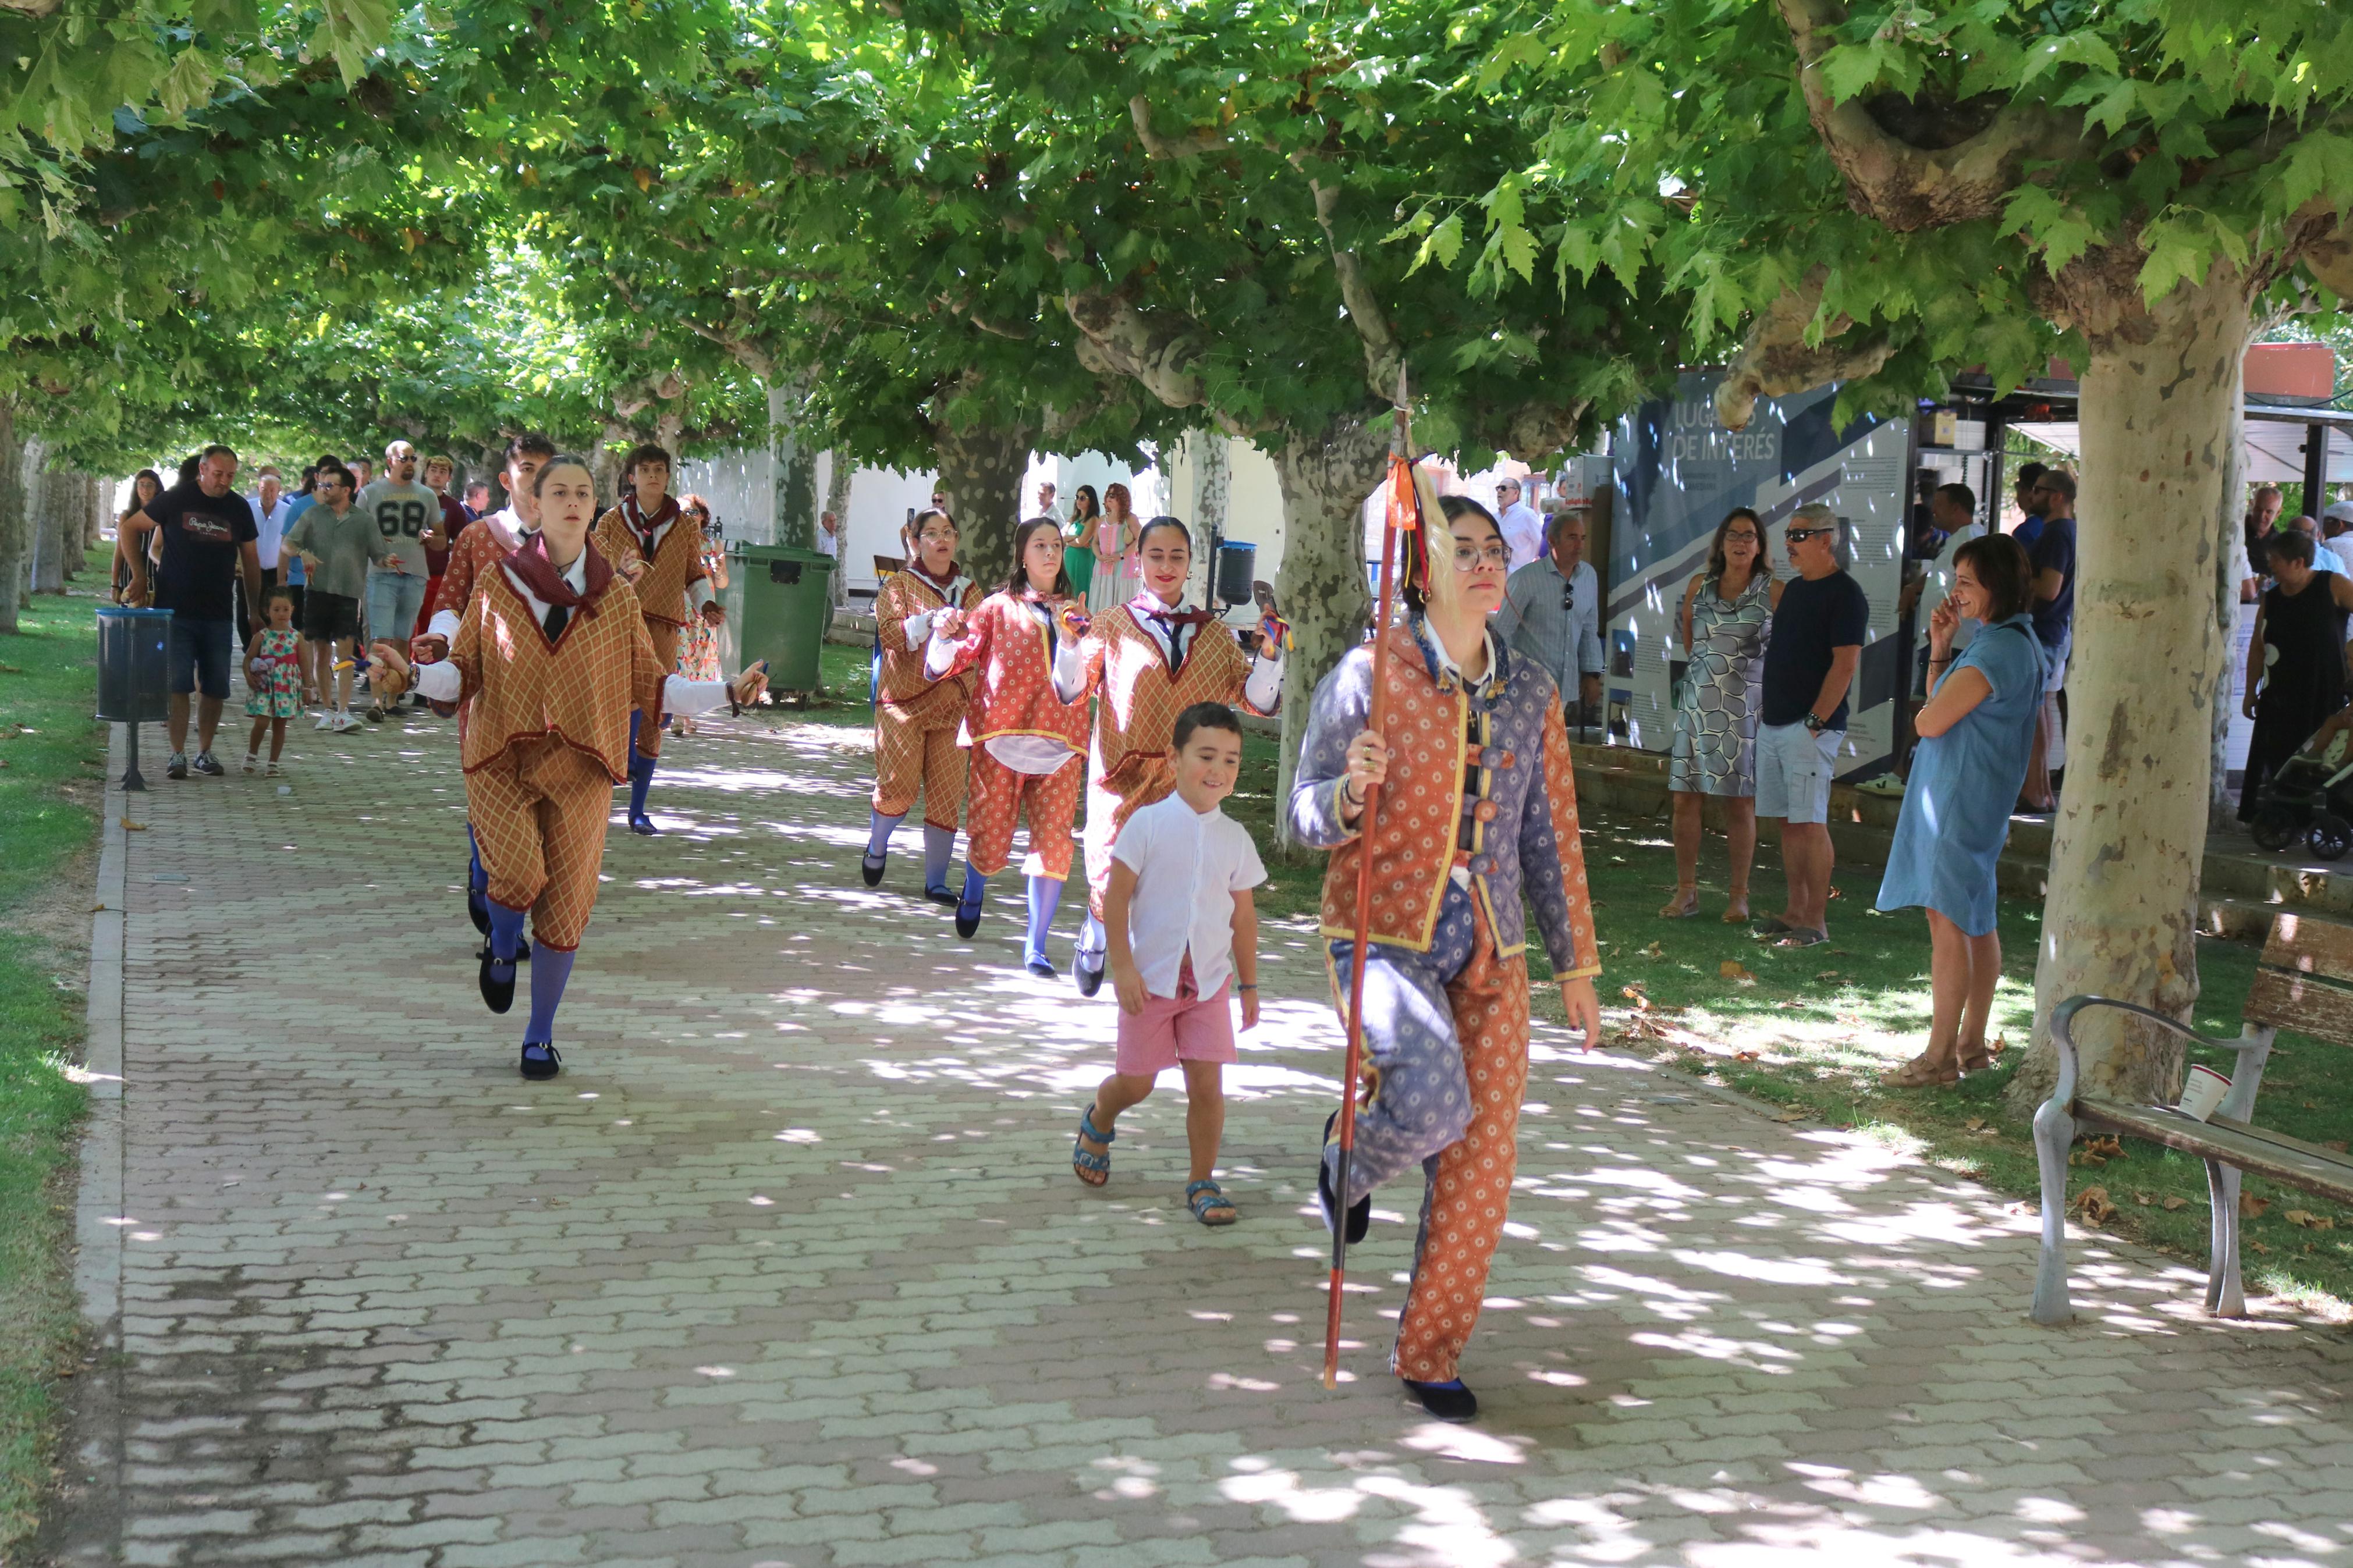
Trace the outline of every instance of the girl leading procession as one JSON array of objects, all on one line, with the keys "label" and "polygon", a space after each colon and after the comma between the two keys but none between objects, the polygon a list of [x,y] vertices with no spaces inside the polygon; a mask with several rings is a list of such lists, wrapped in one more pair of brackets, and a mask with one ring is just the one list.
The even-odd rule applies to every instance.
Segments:
[{"label": "girl leading procession", "polygon": [[478,987],[491,1011],[503,1014],[512,1005],[519,943],[526,913],[533,924],[531,1007],[519,1064],[524,1079],[553,1079],[561,1068],[552,1026],[596,896],[613,786],[629,776],[631,716],[665,706],[690,712],[756,700],[766,680],[757,666],[730,683],[689,681],[669,673],[671,658],[657,656],[634,591],[587,539],[596,495],[586,458],[567,453],[552,458],[533,479],[540,526],[487,574],[471,596],[445,659],[413,666],[392,642],[376,642],[371,657],[371,689],[394,697],[413,687],[433,703],[460,703],[468,715],[461,745],[470,819],[487,876],[491,942],[480,962]]},{"label": "girl leading procession", "polygon": [[[701,525],[667,492],[672,470],[671,456],[660,446],[648,442],[630,450],[624,468],[624,480],[633,487],[596,524],[594,538],[599,551],[633,585],[651,644],[665,673],[674,668],[681,631],[694,619],[716,628],[725,620],[705,564],[706,546]],[[647,798],[661,748],[662,711],[656,690],[654,702],[632,720],[628,825],[633,833],[649,837],[659,831],[647,811]]]},{"label": "girl leading procession", "polygon": [[1166,798],[1175,786],[1173,731],[1179,714],[1201,702],[1234,705],[1263,717],[1279,708],[1282,679],[1282,626],[1271,617],[1262,626],[1260,655],[1248,656],[1208,610],[1187,605],[1184,596],[1192,566],[1190,532],[1179,520],[1163,516],[1143,526],[1137,549],[1144,587],[1133,599],[1096,615],[1081,644],[1058,650],[1054,679],[1058,696],[1082,706],[1090,695],[1099,699],[1088,757],[1088,801],[1084,842],[1091,905],[1072,963],[1080,992],[1094,995],[1105,973],[1107,939],[1103,905],[1120,831],[1138,810]]},{"label": "girl leading procession", "polygon": [[1072,823],[1083,772],[1080,758],[1087,738],[1085,701],[1063,702],[1054,688],[1053,667],[1058,645],[1075,646],[1086,628],[1085,613],[1071,597],[1059,528],[1051,518],[1034,518],[1021,523],[1014,538],[1015,566],[1006,585],[969,612],[950,606],[934,615],[925,670],[934,680],[976,669],[977,680],[958,742],[971,750],[966,873],[955,914],[957,933],[968,938],[977,930],[988,878],[1008,864],[1017,817],[1027,810],[1030,852],[1024,865],[1029,900],[1025,963],[1032,973],[1050,978],[1057,973],[1045,954],[1045,941],[1071,867]]},{"label": "girl leading procession", "polygon": [[956,829],[967,794],[968,761],[959,737],[976,679],[970,669],[935,679],[926,670],[926,655],[936,616],[944,610],[969,611],[981,603],[982,592],[955,563],[960,536],[953,519],[944,510],[926,510],[910,522],[904,542],[908,565],[885,579],[873,607],[881,658],[874,709],[875,784],[870,812],[870,839],[860,861],[864,885],[878,886],[884,877],[891,838],[920,795],[924,805],[923,889],[933,901],[954,906],[959,898],[946,883]]},{"label": "girl leading procession", "polygon": [[[1532,912],[1559,984],[1567,1022],[1589,1048],[1599,1033],[1598,955],[1578,832],[1571,754],[1555,682],[1490,634],[1486,619],[1501,605],[1510,552],[1492,515],[1467,498],[1445,497],[1405,539],[1405,622],[1387,628],[1386,734],[1371,730],[1373,648],[1352,649],[1315,690],[1288,812],[1300,842],[1331,849],[1320,920],[1336,977],[1353,967],[1359,860],[1373,857],[1362,1031],[1372,1092],[1357,1117],[1346,1192],[1334,1192],[1339,1150],[1329,1121],[1315,1179],[1327,1226],[1345,1225],[1351,1242],[1366,1233],[1373,1188],[1424,1162],[1430,1177],[1391,1365],[1409,1392],[1440,1420],[1470,1420],[1478,1405],[1457,1373],[1480,1311],[1491,1260],[1504,1224],[1516,1162],[1515,1130],[1527,1077],[1529,1000],[1523,908]],[[1365,791],[1381,785],[1367,844]]]}]

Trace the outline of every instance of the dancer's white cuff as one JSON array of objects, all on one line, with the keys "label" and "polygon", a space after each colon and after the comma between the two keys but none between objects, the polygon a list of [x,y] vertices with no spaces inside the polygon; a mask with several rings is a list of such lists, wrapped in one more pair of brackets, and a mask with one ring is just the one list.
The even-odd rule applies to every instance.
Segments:
[{"label": "dancer's white cuff", "polygon": [[458,701],[462,692],[462,673],[453,662],[442,660],[432,663],[412,666],[413,689],[429,701],[444,703]]},{"label": "dancer's white cuff", "polygon": [[428,621],[426,635],[438,637],[449,643],[454,643],[461,623],[459,616],[455,612],[446,608],[435,612]]},{"label": "dancer's white cuff", "polygon": [[724,679],[696,679],[672,675],[665,679],[663,707],[665,712],[694,716],[729,703],[728,684]]},{"label": "dancer's white cuff", "polygon": [[1052,679],[1058,700],[1066,704],[1078,701],[1084,689],[1084,659],[1082,644],[1064,644],[1058,638],[1053,664]]},{"label": "dancer's white cuff", "polygon": [[699,618],[704,606],[714,599],[710,579],[704,575],[691,582],[686,585],[686,602],[691,612],[691,618]]},{"label": "dancer's white cuff", "polygon": [[1260,713],[1271,713],[1279,702],[1282,690],[1283,665],[1282,656],[1279,651],[1271,658],[1261,655],[1254,659],[1244,687],[1244,698],[1248,705]]},{"label": "dancer's white cuff", "polygon": [[944,676],[954,664],[960,645],[959,639],[944,636],[935,624],[926,649],[925,670],[927,678],[935,679]]},{"label": "dancer's white cuff", "polygon": [[907,646],[911,648],[924,643],[929,639],[933,620],[933,612],[922,612],[905,616],[902,626]]}]

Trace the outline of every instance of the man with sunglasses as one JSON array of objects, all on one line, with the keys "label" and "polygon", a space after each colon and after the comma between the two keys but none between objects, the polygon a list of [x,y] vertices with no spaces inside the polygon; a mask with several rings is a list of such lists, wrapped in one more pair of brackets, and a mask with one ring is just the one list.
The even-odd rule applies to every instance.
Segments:
[{"label": "man with sunglasses", "polygon": [[1787,584],[1774,615],[1762,678],[1762,701],[1756,743],[1757,816],[1778,819],[1788,899],[1783,913],[1757,922],[1755,932],[1782,947],[1809,947],[1827,941],[1826,910],[1835,856],[1826,825],[1831,788],[1848,716],[1847,697],[1868,631],[1870,605],[1862,587],[1841,569],[1838,551],[1841,523],[1829,505],[1813,503],[1797,509],[1782,538],[1798,579]]},{"label": "man with sunglasses", "polygon": [[1495,618],[1495,632],[1512,647],[1550,673],[1563,700],[1566,721],[1572,730],[1584,725],[1584,711],[1599,703],[1602,689],[1603,649],[1598,628],[1599,595],[1595,569],[1583,559],[1589,527],[1585,509],[1577,506],[1555,514],[1546,531],[1548,553],[1513,571],[1507,581],[1504,605]]},{"label": "man with sunglasses", "polygon": [[[1498,525],[1512,552],[1511,566],[1514,573],[1536,563],[1546,550],[1547,531],[1543,517],[1524,500],[1524,482],[1517,478],[1504,478],[1497,484]],[[1572,689],[1565,683],[1561,689],[1564,693]]]}]

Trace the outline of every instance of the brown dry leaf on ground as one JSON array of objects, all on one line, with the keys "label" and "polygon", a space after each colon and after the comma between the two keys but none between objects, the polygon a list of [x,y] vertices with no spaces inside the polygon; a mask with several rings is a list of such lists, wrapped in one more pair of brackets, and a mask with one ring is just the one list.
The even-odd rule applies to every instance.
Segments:
[{"label": "brown dry leaf on ground", "polygon": [[2318,1230],[2333,1230],[2335,1226],[2333,1218],[2314,1214],[2304,1209],[2291,1209],[2284,1212],[2284,1217],[2290,1223],[2301,1228]]},{"label": "brown dry leaf on ground", "polygon": [[2125,1152],[2118,1138],[2114,1135],[2100,1135],[2088,1140],[2085,1146],[2085,1152],[2105,1159],[2120,1159],[2125,1157]]},{"label": "brown dry leaf on ground", "polygon": [[1989,1048],[1990,1054],[1998,1057],[2003,1053],[2007,1047],[2006,1037],[1999,1035]]},{"label": "brown dry leaf on ground", "polygon": [[2081,1168],[2095,1168],[2104,1166],[2107,1162],[2105,1157],[2086,1151],[2077,1151],[2070,1153],[2068,1163],[2070,1166]]},{"label": "brown dry leaf on ground", "polygon": [[2348,1152],[2348,1141],[2344,1139],[2324,1141],[2321,1146],[2341,1152]]},{"label": "brown dry leaf on ground", "polygon": [[2169,1195],[2162,1200],[2161,1207],[2168,1211],[2176,1211],[2187,1205],[2188,1200],[2178,1195]]},{"label": "brown dry leaf on ground", "polygon": [[1641,955],[1652,959],[1664,958],[1662,942],[1655,941],[1641,949]]},{"label": "brown dry leaf on ground", "polygon": [[147,830],[146,825],[133,822],[127,818],[122,818],[120,825],[126,831],[143,831]]},{"label": "brown dry leaf on ground", "polygon": [[1818,981],[1823,981],[1840,978],[1841,972],[1833,969],[1820,972],[1813,977]]},{"label": "brown dry leaf on ground", "polygon": [[1719,973],[1721,978],[1745,984],[1756,984],[1756,975],[1736,960],[1725,960],[1720,963]]},{"label": "brown dry leaf on ground", "polygon": [[2086,1189],[2076,1197],[2071,1206],[2085,1223],[2095,1225],[2103,1224],[2117,1211],[2105,1186],[2094,1186]]},{"label": "brown dry leaf on ground", "polygon": [[2268,1255],[2269,1249],[2265,1245],[2259,1241],[2248,1240],[2245,1244],[2249,1249],[2259,1255]]},{"label": "brown dry leaf on ground", "polygon": [[2152,1194],[2143,1192],[2137,1192],[2133,1194],[2136,1205],[2139,1206],[2150,1206],[2154,1201]]},{"label": "brown dry leaf on ground", "polygon": [[1778,1122],[1793,1122],[1808,1119],[1810,1113],[1801,1110],[1790,1110],[1777,1115],[1773,1119]]},{"label": "brown dry leaf on ground", "polygon": [[1981,1117],[1970,1117],[1964,1123],[1965,1129],[1970,1131],[1976,1131],[1983,1128],[1986,1124],[1985,1119]]},{"label": "brown dry leaf on ground", "polygon": [[1741,1050],[1735,1053],[1735,1059],[1741,1061],[1756,1061],[1760,1059],[1759,1053],[1752,1050]]},{"label": "brown dry leaf on ground", "polygon": [[2242,1217],[2257,1217],[2263,1215],[2270,1205],[2271,1200],[2242,1192],[2238,1201],[2239,1211]]}]

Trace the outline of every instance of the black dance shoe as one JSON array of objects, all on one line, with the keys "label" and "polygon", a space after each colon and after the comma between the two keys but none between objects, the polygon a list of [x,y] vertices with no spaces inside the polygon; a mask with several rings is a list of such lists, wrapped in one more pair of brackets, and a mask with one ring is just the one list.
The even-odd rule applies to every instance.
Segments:
[{"label": "black dance shoe", "polygon": [[879,886],[883,879],[887,866],[887,856],[861,855],[860,871],[864,886],[871,888]]},{"label": "black dance shoe", "polygon": [[961,903],[960,896],[955,889],[943,886],[927,886],[924,889],[924,897],[928,901],[948,908],[955,908]]},{"label": "black dance shoe", "polygon": [[[529,962],[533,954],[528,939],[519,937],[517,942],[516,963]],[[492,955],[491,944],[485,942],[475,955],[479,961],[489,961]]]},{"label": "black dance shoe", "polygon": [[486,936],[491,932],[491,925],[486,896],[469,888],[467,898],[470,919],[477,931]]},{"label": "black dance shoe", "polygon": [[560,1055],[552,1042],[525,1042],[521,1050],[520,1071],[523,1079],[536,1081],[554,1079],[559,1074],[561,1064]]},{"label": "black dance shoe", "polygon": [[1476,1418],[1479,1405],[1475,1395],[1459,1378],[1443,1383],[1421,1383],[1408,1379],[1401,1380],[1406,1389],[1431,1416],[1439,1420],[1452,1423],[1467,1423]]},{"label": "black dance shoe", "polygon": [[[1328,1230],[1336,1228],[1335,1217],[1339,1205],[1331,1185],[1331,1171],[1319,1152],[1317,1179],[1319,1207]],[[1369,1229],[1370,1194],[1347,1208],[1345,1239],[1350,1246],[1363,1241]],[[1334,1111],[1327,1119],[1324,1130],[1324,1142],[1327,1147],[1333,1140],[1339,1112]]]},{"label": "black dance shoe", "polygon": [[509,973],[502,978],[493,973],[501,964],[486,952],[480,960],[479,971],[479,986],[481,996],[491,1012],[501,1015],[508,1013],[512,1005],[516,982],[513,965],[504,965]]},{"label": "black dance shoe", "polygon": [[1027,971],[1034,976],[1043,979],[1060,978],[1059,973],[1050,962],[1041,956],[1027,960],[1026,964]]},{"label": "black dance shoe", "polygon": [[1078,990],[1082,996],[1092,997],[1099,992],[1105,975],[1105,967],[1101,963],[1090,964],[1084,953],[1074,954],[1072,975]]}]

